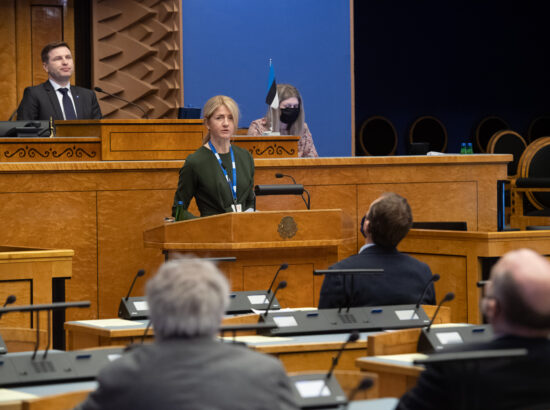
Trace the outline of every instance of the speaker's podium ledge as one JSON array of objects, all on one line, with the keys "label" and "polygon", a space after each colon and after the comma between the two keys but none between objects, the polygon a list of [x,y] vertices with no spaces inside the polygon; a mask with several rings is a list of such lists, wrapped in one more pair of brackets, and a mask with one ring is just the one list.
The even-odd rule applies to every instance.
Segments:
[{"label": "speaker's podium ledge", "polygon": [[233,243],[187,243],[183,242],[177,243],[172,243],[144,242],[145,247],[152,247],[161,248],[169,250],[183,250],[187,251],[213,249],[211,248],[232,250],[247,249],[260,249],[283,248],[289,247],[302,248],[314,248],[332,246],[339,246],[343,244],[343,240],[326,240],[314,241],[310,240],[308,241],[296,241],[274,242],[255,242]]},{"label": "speaker's podium ledge", "polygon": [[341,246],[343,237],[342,220],[343,211],[339,209],[323,210],[260,211],[256,212],[228,213],[172,223],[167,223],[145,231],[143,235],[144,242],[146,247],[160,247],[166,249],[217,249],[242,249],[247,248],[257,249],[279,247],[301,246],[312,247]]}]

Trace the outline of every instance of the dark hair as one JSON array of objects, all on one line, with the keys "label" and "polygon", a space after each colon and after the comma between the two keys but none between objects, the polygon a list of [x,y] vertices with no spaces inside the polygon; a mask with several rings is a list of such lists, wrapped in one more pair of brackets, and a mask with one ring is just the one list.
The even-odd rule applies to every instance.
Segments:
[{"label": "dark hair", "polygon": [[371,206],[367,216],[369,223],[368,229],[374,243],[380,246],[388,248],[396,247],[401,240],[406,236],[412,225],[412,212],[407,200],[403,197],[395,193],[384,193],[380,199],[374,202]]},{"label": "dark hair", "polygon": [[506,319],[510,324],[533,329],[550,329],[550,314],[546,314],[535,311],[518,290],[518,285],[512,275],[509,271],[505,271],[498,277],[493,285],[495,289],[494,294],[498,301]]},{"label": "dark hair", "polygon": [[55,48],[64,47],[68,48],[70,50],[69,46],[66,42],[62,41],[58,41],[60,42],[53,42],[46,45],[44,47],[41,52],[41,58],[43,63],[47,63],[49,60],[49,52]]}]

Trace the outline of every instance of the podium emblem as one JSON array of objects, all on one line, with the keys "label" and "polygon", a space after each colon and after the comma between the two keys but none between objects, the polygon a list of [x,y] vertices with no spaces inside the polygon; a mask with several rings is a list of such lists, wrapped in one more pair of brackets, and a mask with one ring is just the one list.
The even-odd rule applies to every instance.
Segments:
[{"label": "podium emblem", "polygon": [[297,225],[293,217],[289,216],[284,216],[281,220],[278,226],[278,232],[281,238],[285,239],[289,239],[295,236],[298,230]]}]

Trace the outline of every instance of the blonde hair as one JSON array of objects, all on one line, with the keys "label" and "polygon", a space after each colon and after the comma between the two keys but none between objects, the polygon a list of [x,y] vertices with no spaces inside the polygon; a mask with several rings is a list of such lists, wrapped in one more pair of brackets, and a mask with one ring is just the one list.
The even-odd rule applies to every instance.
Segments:
[{"label": "blonde hair", "polygon": [[[237,103],[230,97],[222,95],[218,95],[209,99],[205,104],[203,110],[203,115],[205,125],[219,107],[224,106],[229,110],[232,116],[235,129],[239,128],[238,127],[239,119],[239,109]],[[207,133],[203,139],[203,144],[210,140],[210,133]]]},{"label": "blonde hair", "polygon": [[[279,105],[283,101],[289,98],[295,97],[298,99],[300,110],[298,117],[290,127],[289,131],[289,135],[293,135],[302,136],[305,122],[305,115],[302,98],[298,90],[293,86],[289,84],[277,84],[277,92],[279,100]],[[278,132],[280,131],[280,122],[281,111],[279,106],[277,109],[268,109],[266,117],[268,129],[272,126],[273,131]]]}]

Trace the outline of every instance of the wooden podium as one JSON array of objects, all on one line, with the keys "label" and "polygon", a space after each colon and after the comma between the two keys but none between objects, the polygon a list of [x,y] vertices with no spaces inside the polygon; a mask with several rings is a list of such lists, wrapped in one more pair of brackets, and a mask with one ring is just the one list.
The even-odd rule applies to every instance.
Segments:
[{"label": "wooden podium", "polygon": [[226,273],[234,291],[267,289],[280,265],[285,262],[289,265],[288,269],[281,271],[277,281],[287,280],[287,288],[278,293],[277,297],[282,307],[294,307],[317,306],[321,284],[324,277],[313,277],[313,269],[326,269],[338,259],[338,249],[342,243],[342,210],[310,210],[308,211],[278,211],[239,213],[230,213],[178,222],[165,224],[144,232],[144,242],[146,247],[157,247],[168,253],[194,254],[199,257],[237,257],[236,262],[220,262],[220,269]]}]

